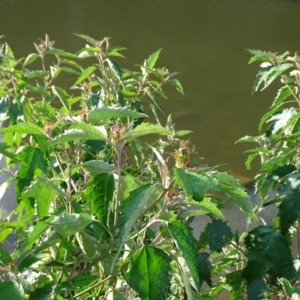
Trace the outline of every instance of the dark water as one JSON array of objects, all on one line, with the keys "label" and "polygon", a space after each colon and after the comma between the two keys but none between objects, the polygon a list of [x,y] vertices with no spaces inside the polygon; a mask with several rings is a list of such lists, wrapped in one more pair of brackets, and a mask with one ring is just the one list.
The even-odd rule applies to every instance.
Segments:
[{"label": "dark water", "polygon": [[241,153],[251,145],[234,145],[235,140],[245,135],[256,134],[258,121],[272,101],[276,93],[275,89],[251,96],[252,88],[258,66],[247,66],[250,55],[244,50],[248,48],[282,52],[286,50],[293,52],[300,49],[299,39],[300,25],[300,1],[273,0],[121,0],[0,0],[0,34],[6,35],[5,39],[11,46],[17,56],[23,56],[34,51],[32,42],[48,33],[56,42],[56,47],[75,52],[85,44],[71,33],[83,33],[99,39],[105,36],[112,37],[112,43],[128,47],[127,58],[122,66],[129,67],[141,62],[151,53],[163,47],[160,65],[166,65],[169,69],[181,72],[180,78],[185,89],[185,97],[171,91],[169,101],[162,104],[167,112],[171,112],[178,128],[195,130],[190,139],[195,144],[199,156],[204,157],[208,163],[228,163],[226,168],[231,170],[242,179],[253,177],[253,172],[246,171],[244,164],[247,155]]}]

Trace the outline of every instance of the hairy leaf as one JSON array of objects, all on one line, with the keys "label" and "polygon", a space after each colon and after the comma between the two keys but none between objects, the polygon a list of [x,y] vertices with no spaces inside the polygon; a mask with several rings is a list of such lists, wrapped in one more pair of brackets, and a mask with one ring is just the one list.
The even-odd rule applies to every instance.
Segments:
[{"label": "hairy leaf", "polygon": [[147,115],[127,108],[115,107],[107,107],[103,106],[99,108],[93,108],[88,115],[88,121],[93,123],[104,120],[116,118],[122,118],[126,117],[131,118],[142,118],[147,117]]},{"label": "hairy leaf", "polygon": [[0,132],[8,132],[28,134],[35,134],[42,135],[44,134],[43,129],[36,125],[32,123],[20,123],[17,125],[10,125],[9,127],[3,128],[0,129]]},{"label": "hairy leaf", "polygon": [[129,197],[122,201],[119,211],[123,213],[123,218],[120,226],[119,227],[119,231],[116,237],[117,250],[112,266],[113,267],[115,263],[119,256],[121,249],[126,241],[132,227],[140,216],[141,213],[145,208],[150,198],[153,194],[156,188],[155,185],[148,185],[148,184],[140,187],[131,192]]},{"label": "hairy leaf", "polygon": [[205,193],[207,189],[211,189],[217,191],[219,190],[218,181],[214,178],[203,172],[204,173],[190,172],[185,172],[183,169],[179,168],[175,168],[175,171],[174,171],[177,182],[184,190],[189,200],[193,199],[197,201],[202,201],[204,197]]},{"label": "hairy leaf", "polygon": [[268,270],[273,267],[278,276],[289,279],[293,278],[295,271],[293,264],[293,258],[289,246],[283,236],[273,228],[270,226],[259,226],[249,232],[245,239],[245,243],[247,248],[247,254],[248,259],[246,268],[244,270],[243,275],[249,284],[255,280],[263,278]]},{"label": "hairy leaf", "polygon": [[191,230],[187,225],[180,221],[173,221],[168,223],[168,228],[178,248],[181,252],[181,254],[185,260],[188,267],[192,276],[191,281],[192,285],[196,290],[200,291],[200,280],[198,272],[198,255],[195,246],[197,242],[193,236]]},{"label": "hairy leaf", "polygon": [[205,233],[206,231],[209,235],[209,244],[210,250],[214,251],[221,252],[226,243],[230,241],[232,237],[232,233],[230,227],[224,221],[220,220],[213,220],[212,223],[208,223],[205,228]]},{"label": "hairy leaf", "polygon": [[129,271],[124,275],[124,278],[127,282],[139,295],[142,300],[150,300],[154,299],[158,300],[162,300],[166,299],[166,295],[168,291],[170,285],[169,276],[168,272],[172,270],[170,265],[171,259],[166,253],[159,249],[154,247],[144,247],[136,252],[131,258],[129,267]]},{"label": "hairy leaf", "polygon": [[172,133],[172,131],[161,126],[157,124],[143,123],[139,125],[136,128],[124,134],[120,139],[120,141],[123,141],[133,139],[142,136],[152,134],[156,134],[171,135]]}]

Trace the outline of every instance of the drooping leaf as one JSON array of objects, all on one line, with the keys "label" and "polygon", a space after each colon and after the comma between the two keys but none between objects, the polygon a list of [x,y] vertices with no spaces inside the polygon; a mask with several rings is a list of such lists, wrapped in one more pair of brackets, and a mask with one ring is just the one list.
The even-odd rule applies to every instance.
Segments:
[{"label": "drooping leaf", "polygon": [[158,50],[149,56],[149,58],[145,60],[144,65],[147,69],[151,71],[154,67],[157,60],[162,49],[160,49]]},{"label": "drooping leaf", "polygon": [[154,247],[144,247],[136,252],[131,258],[129,267],[129,271],[124,275],[124,278],[127,282],[139,295],[142,300],[150,300],[154,299],[158,300],[162,300],[166,299],[166,295],[168,291],[170,285],[169,276],[168,272],[172,270],[170,265],[171,259],[166,253],[159,249]]},{"label": "drooping leaf", "polygon": [[223,247],[230,241],[232,237],[232,233],[230,228],[227,224],[227,223],[223,221],[218,219],[219,220],[213,220],[212,223],[208,223],[205,228],[205,232],[209,234],[209,244],[210,250],[214,251],[221,252]]},{"label": "drooping leaf", "polygon": [[67,99],[68,99],[69,96],[66,91],[58,87],[55,87],[53,84],[52,86],[52,90],[53,94],[57,96],[67,111],[71,110],[70,109],[70,106]]},{"label": "drooping leaf", "polygon": [[193,199],[197,201],[202,201],[207,190],[207,189],[211,189],[217,191],[219,190],[218,183],[218,181],[212,177],[205,173],[189,172],[185,172],[183,169],[179,168],[175,168],[175,171],[174,171],[177,182],[177,184],[181,186],[184,190],[189,200]]},{"label": "drooping leaf", "polygon": [[172,133],[172,131],[161,126],[157,124],[143,123],[139,125],[136,128],[124,134],[120,139],[120,141],[123,141],[133,139],[142,136],[152,134],[156,134],[171,135]]},{"label": "drooping leaf", "polygon": [[74,86],[75,86],[81,83],[82,82],[92,74],[96,69],[96,67],[92,66],[89,67],[83,70],[82,74],[81,75],[74,84]]},{"label": "drooping leaf", "polygon": [[110,173],[111,172],[115,169],[113,165],[101,160],[91,160],[83,163],[83,168],[88,171],[90,175],[94,177],[100,174],[106,173]]},{"label": "drooping leaf", "polygon": [[36,125],[32,123],[28,123],[28,122],[26,123],[20,123],[16,125],[11,125],[8,127],[4,128],[0,128],[0,132],[10,132],[17,133],[15,132],[26,134],[35,134],[42,135],[44,134],[43,129]]},{"label": "drooping leaf", "polygon": [[264,300],[267,293],[267,286],[264,280],[260,279],[256,279],[248,285],[247,290],[247,292],[248,300]]},{"label": "drooping leaf", "polygon": [[114,266],[117,259],[118,259],[121,249],[126,241],[132,227],[135,223],[138,218],[139,218],[140,214],[146,206],[150,198],[156,189],[155,185],[148,185],[148,184],[140,187],[131,192],[129,197],[122,201],[119,211],[124,214],[121,225],[119,227],[119,231],[116,237],[117,250],[112,266]]},{"label": "drooping leaf", "polygon": [[109,107],[103,106],[99,108],[93,108],[88,115],[88,121],[93,123],[104,120],[116,118],[122,118],[126,117],[131,118],[142,118],[147,117],[147,115],[127,108],[115,107]]},{"label": "drooping leaf", "polygon": [[183,95],[184,95],[184,91],[182,86],[179,80],[177,79],[171,79],[170,78],[169,83],[173,86]]},{"label": "drooping leaf", "polygon": [[16,281],[9,280],[1,283],[0,284],[0,299],[4,299],[19,300],[24,300],[24,291],[22,285]]},{"label": "drooping leaf", "polygon": [[198,291],[200,290],[200,280],[198,272],[198,255],[195,246],[197,242],[193,236],[191,230],[187,225],[180,221],[173,221],[168,223],[168,228],[178,248],[181,252],[181,254],[185,260],[188,267],[192,276],[191,281],[192,286]]},{"label": "drooping leaf", "polygon": [[122,71],[118,64],[107,58],[107,61],[109,66],[115,75],[118,79],[120,81],[122,81]]}]

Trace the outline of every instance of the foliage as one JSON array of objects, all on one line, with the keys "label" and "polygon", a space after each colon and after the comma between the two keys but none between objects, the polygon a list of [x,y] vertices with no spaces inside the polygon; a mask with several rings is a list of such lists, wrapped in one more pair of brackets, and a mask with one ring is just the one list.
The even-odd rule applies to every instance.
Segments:
[{"label": "foliage", "polygon": [[[291,231],[299,216],[298,198],[297,137],[298,120],[297,108],[281,108],[287,97],[298,95],[298,73],[283,77],[285,86],[280,90],[269,113],[262,119],[272,123],[263,136],[245,138],[260,143],[259,149],[254,149],[252,155],[262,155],[263,161],[257,187],[263,200],[254,210],[249,196],[236,179],[224,172],[218,172],[215,167],[202,164],[195,159],[195,150],[183,138],[189,131],[176,131],[170,115],[166,121],[166,127],[162,125],[160,100],[165,97],[164,86],[169,84],[184,93],[176,73],[156,66],[160,50],[151,55],[134,71],[123,69],[115,59],[122,59],[124,48],[111,45],[108,38],[99,41],[84,35],[77,35],[87,43],[77,54],[54,48],[54,42],[47,36],[35,46],[37,53],[31,53],[24,59],[16,59],[11,48],[5,43],[0,46],[0,118],[5,126],[0,131],[3,135],[0,151],[6,158],[7,167],[4,171],[12,175],[16,189],[18,205],[10,217],[1,223],[0,242],[4,243],[10,233],[14,233],[19,246],[11,253],[0,249],[1,276],[0,295],[4,298],[13,295],[15,299],[213,299],[224,290],[228,290],[230,299],[261,299],[272,291],[289,295],[297,291],[297,262],[290,252]],[[256,227],[247,234],[232,231],[224,215],[224,198],[229,199],[241,209],[249,220],[257,220],[256,212],[262,211],[268,189],[278,184],[279,221],[273,225]],[[297,59],[256,51],[251,61],[267,59],[270,63],[259,73],[255,86],[255,92],[263,83],[265,88],[287,69],[298,65]],[[201,232],[197,237],[190,225],[194,218],[203,218],[204,214],[212,219]],[[145,121],[152,110],[154,122]],[[148,139],[147,135],[154,135],[156,139]],[[71,87],[65,86],[72,81]]]}]

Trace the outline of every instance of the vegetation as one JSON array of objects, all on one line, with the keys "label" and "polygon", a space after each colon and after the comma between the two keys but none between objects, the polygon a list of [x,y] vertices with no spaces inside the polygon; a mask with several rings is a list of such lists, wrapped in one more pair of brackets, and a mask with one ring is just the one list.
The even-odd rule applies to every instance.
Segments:
[{"label": "vegetation", "polygon": [[[165,95],[163,86],[170,84],[183,94],[183,89],[174,72],[156,66],[160,50],[151,55],[134,71],[122,69],[114,60],[122,58],[123,47],[111,46],[108,38],[98,41],[83,35],[77,35],[88,43],[76,55],[56,48],[48,36],[35,47],[37,52],[29,55],[24,59],[16,59],[8,44],[0,45],[0,116],[9,126],[0,129],[3,135],[0,151],[6,158],[8,168],[2,171],[11,173],[16,187],[18,207],[11,217],[1,223],[0,243],[4,243],[10,233],[16,233],[18,248],[12,254],[0,249],[1,272],[0,293],[1,299],[137,299],[213,299],[224,290],[228,290],[229,299],[288,299],[299,292],[299,260],[293,257],[291,250],[297,248],[297,258],[300,244],[298,221],[300,215],[299,162],[298,138],[299,134],[299,95],[300,75],[298,57],[254,51],[250,63],[261,59],[263,63],[253,90],[266,87],[280,75],[283,85],[269,111],[262,119],[259,130],[270,124],[262,135],[255,137],[244,137],[241,141],[257,142],[259,146],[251,151],[247,164],[248,168],[255,156],[260,156],[262,161],[260,173],[257,177],[257,188],[262,200],[254,209],[245,190],[233,176],[197,161],[193,147],[183,137],[190,131],[175,129],[170,116],[166,119],[166,126],[162,126],[162,109],[159,102]],[[229,198],[239,206],[249,221],[258,219],[257,214],[269,205],[278,205],[279,212],[273,223],[259,226],[248,232],[232,232],[223,213],[224,201]],[[189,225],[194,218],[200,218],[207,214],[211,219],[199,236],[195,236]],[[153,123],[146,121],[146,104],[153,113]],[[278,188],[277,197],[268,201],[268,190]],[[288,75],[281,75],[290,68],[295,69]],[[149,134],[155,135],[155,139],[144,139]],[[66,82],[74,83],[66,89]]]}]

